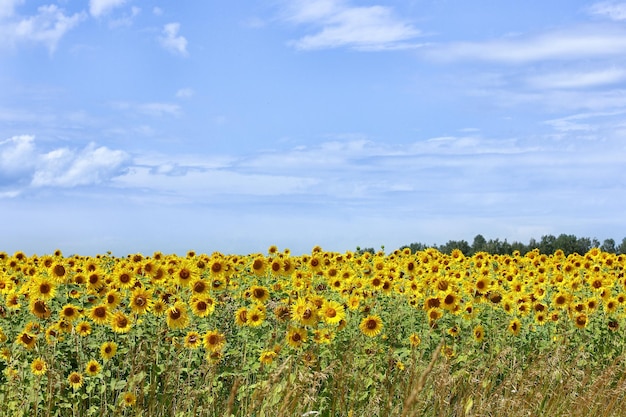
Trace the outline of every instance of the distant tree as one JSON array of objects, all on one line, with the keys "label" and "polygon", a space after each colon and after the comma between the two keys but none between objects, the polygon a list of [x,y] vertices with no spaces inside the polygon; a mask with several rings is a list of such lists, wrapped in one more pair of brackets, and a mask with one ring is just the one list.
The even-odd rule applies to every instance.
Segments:
[{"label": "distant tree", "polygon": [[626,237],[624,238],[623,238],[621,243],[617,248],[617,253],[620,254],[626,254]]},{"label": "distant tree", "polygon": [[554,253],[556,249],[557,249],[555,244],[557,239],[555,236],[551,235],[546,235],[542,236],[538,247],[541,253],[550,254]]},{"label": "distant tree", "polygon": [[471,253],[472,249],[468,242],[464,240],[457,241],[453,240],[449,240],[445,245],[440,245],[438,248],[439,251],[446,254],[450,254],[454,249],[460,250],[463,254],[467,256]]},{"label": "distant tree", "polygon": [[605,252],[612,253],[616,253],[617,249],[616,248],[616,243],[614,239],[608,238],[610,239],[605,239],[600,247],[601,250]]},{"label": "distant tree", "polygon": [[519,251],[521,255],[524,255],[529,251],[528,246],[521,242],[515,241],[513,242],[512,242],[510,246],[511,254],[515,251]]},{"label": "distant tree", "polygon": [[472,252],[475,253],[483,251],[486,251],[487,247],[487,242],[485,238],[482,234],[477,234],[474,238],[472,245]]},{"label": "distant tree", "polygon": [[358,245],[356,248],[356,252],[358,255],[362,255],[366,252],[368,252],[372,254],[373,256],[376,252],[377,251],[373,248],[360,248]]}]

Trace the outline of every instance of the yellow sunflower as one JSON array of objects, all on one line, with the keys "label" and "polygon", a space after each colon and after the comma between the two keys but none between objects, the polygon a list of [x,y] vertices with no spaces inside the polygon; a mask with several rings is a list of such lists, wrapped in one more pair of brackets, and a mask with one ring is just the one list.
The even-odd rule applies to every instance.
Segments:
[{"label": "yellow sunflower", "polygon": [[111,316],[111,314],[106,304],[101,304],[90,309],[88,313],[89,318],[96,324],[103,325],[108,323]]},{"label": "yellow sunflower", "polygon": [[475,341],[479,343],[483,341],[484,339],[485,333],[484,328],[482,325],[478,325],[474,327],[473,332],[473,336]]},{"label": "yellow sunflower", "polygon": [[47,363],[41,358],[35,358],[31,363],[31,372],[33,375],[40,376],[44,375],[47,371]]},{"label": "yellow sunflower", "polygon": [[82,374],[78,372],[73,372],[68,376],[67,380],[71,388],[75,390],[79,389],[83,385],[84,381],[84,378]]},{"label": "yellow sunflower", "polygon": [[333,300],[325,301],[321,309],[320,314],[323,321],[328,324],[338,324],[341,320],[345,318],[345,310],[343,305]]},{"label": "yellow sunflower", "polygon": [[55,297],[56,291],[56,284],[51,280],[45,277],[39,277],[33,281],[33,290],[31,294],[32,299],[47,301]]},{"label": "yellow sunflower", "polygon": [[152,305],[152,292],[144,288],[140,287],[134,289],[131,294],[130,299],[130,308],[133,313],[140,314],[145,314]]},{"label": "yellow sunflower", "polygon": [[99,374],[102,368],[102,367],[98,361],[97,363],[97,361],[93,359],[89,361],[85,367],[85,373],[89,376],[94,376]]},{"label": "yellow sunflower", "polygon": [[137,399],[135,394],[131,392],[127,392],[123,394],[122,399],[122,403],[124,407],[133,407],[136,405],[136,401]]},{"label": "yellow sunflower", "polygon": [[78,323],[75,328],[77,333],[81,336],[84,337],[88,336],[91,334],[92,330],[90,323],[86,321],[81,321],[83,322]]},{"label": "yellow sunflower", "polygon": [[132,321],[127,315],[120,311],[118,311],[110,318],[109,323],[113,331],[117,333],[127,333],[131,330],[132,326]]},{"label": "yellow sunflower", "polygon": [[226,340],[224,335],[215,330],[209,331],[204,335],[203,340],[203,344],[205,348],[208,352],[218,352],[222,350],[225,344]]},{"label": "yellow sunflower", "polygon": [[80,308],[71,304],[67,304],[62,307],[60,312],[59,314],[61,319],[68,320],[66,321],[73,322],[80,318]]},{"label": "yellow sunflower", "polygon": [[187,327],[189,323],[189,318],[187,310],[185,303],[179,301],[167,310],[166,317],[167,326],[171,329],[183,329]]},{"label": "yellow sunflower", "polygon": [[206,317],[213,313],[215,306],[215,302],[210,296],[206,295],[202,295],[200,296],[196,296],[191,298],[189,302],[192,312],[195,316],[202,317]]},{"label": "yellow sunflower", "polygon": [[289,345],[294,348],[300,348],[305,341],[306,343],[307,337],[307,333],[306,329],[302,328],[293,328],[293,327],[288,330],[286,338]]},{"label": "yellow sunflower", "polygon": [[370,315],[364,318],[363,318],[359,326],[360,330],[368,337],[374,337],[378,335],[382,331],[383,325],[382,319],[377,315]]},{"label": "yellow sunflower", "polygon": [[260,308],[260,305],[258,305],[248,311],[247,316],[247,325],[251,327],[257,327],[261,325],[264,321],[266,317],[266,313],[265,313],[264,309]]},{"label": "yellow sunflower", "polygon": [[509,322],[507,329],[510,333],[516,336],[520,335],[521,327],[521,323],[519,319],[515,318]]},{"label": "yellow sunflower", "polygon": [[114,342],[109,341],[103,343],[100,348],[100,354],[101,358],[105,360],[109,360],[114,357],[117,352],[117,344]]}]

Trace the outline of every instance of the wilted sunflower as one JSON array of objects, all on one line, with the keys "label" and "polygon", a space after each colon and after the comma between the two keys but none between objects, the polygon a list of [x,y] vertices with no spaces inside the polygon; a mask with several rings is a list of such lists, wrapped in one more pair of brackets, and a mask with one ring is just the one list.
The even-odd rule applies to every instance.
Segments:
[{"label": "wilted sunflower", "polygon": [[416,347],[420,345],[421,344],[421,340],[419,336],[415,333],[414,333],[409,336],[409,340],[410,344],[412,347]]},{"label": "wilted sunflower", "polygon": [[29,309],[33,315],[40,319],[46,319],[50,317],[52,312],[50,308],[47,305],[45,301],[32,298],[29,304]]},{"label": "wilted sunflower", "polygon": [[362,319],[362,320],[359,326],[360,330],[368,337],[374,337],[378,335],[382,330],[383,326],[382,319],[377,315],[371,315]]},{"label": "wilted sunflower", "polygon": [[102,359],[106,360],[110,360],[116,354],[117,350],[117,344],[114,342],[108,341],[110,342],[105,342],[101,345],[100,350],[100,355]]},{"label": "wilted sunflower", "polygon": [[273,312],[277,320],[281,322],[285,322],[289,320],[291,316],[289,307],[285,305],[282,304],[277,306],[273,309]]},{"label": "wilted sunflower", "polygon": [[37,338],[37,336],[29,333],[27,332],[21,332],[17,337],[16,341],[27,349],[29,350],[34,348],[36,344]]},{"label": "wilted sunflower", "polygon": [[75,390],[79,389],[83,385],[84,381],[83,375],[81,373],[77,372],[73,372],[68,376],[67,380],[70,386],[71,387]]},{"label": "wilted sunflower", "polygon": [[245,307],[240,307],[235,313],[235,323],[239,326],[243,326],[247,324],[248,322],[248,309]]},{"label": "wilted sunflower", "polygon": [[47,363],[41,358],[37,358],[32,361],[30,366],[32,374],[38,376],[44,375],[47,371]]},{"label": "wilted sunflower", "polygon": [[276,352],[272,350],[268,350],[270,351],[263,351],[260,356],[259,360],[262,364],[267,365],[271,364],[277,356]]},{"label": "wilted sunflower", "polygon": [[183,329],[187,327],[189,323],[189,319],[185,303],[179,301],[167,310],[166,317],[167,326],[171,329]]},{"label": "wilted sunflower", "polygon": [[225,344],[226,340],[224,335],[215,330],[209,331],[204,335],[203,340],[203,344],[205,348],[208,352],[218,352],[222,350]]},{"label": "wilted sunflower", "polygon": [[577,328],[581,329],[586,327],[588,322],[588,318],[586,314],[582,313],[576,316],[574,321]]},{"label": "wilted sunflower", "polygon": [[89,376],[94,376],[99,374],[102,368],[100,364],[100,363],[93,359],[89,361],[85,367],[85,373]]},{"label": "wilted sunflower", "polygon": [[191,331],[186,334],[184,341],[184,347],[188,348],[189,349],[197,349],[200,345],[202,343],[202,339],[199,333],[195,331]]}]

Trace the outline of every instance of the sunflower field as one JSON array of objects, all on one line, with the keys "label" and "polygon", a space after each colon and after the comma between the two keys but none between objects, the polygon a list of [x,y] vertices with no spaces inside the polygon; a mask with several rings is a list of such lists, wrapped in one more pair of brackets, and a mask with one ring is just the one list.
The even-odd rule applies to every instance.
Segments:
[{"label": "sunflower field", "polygon": [[316,246],[309,254],[296,256],[273,246],[265,253],[242,255],[188,253],[184,256],[161,254],[116,256],[64,256],[60,251],[44,256],[0,253],[0,416],[467,416],[477,415],[625,416],[626,370],[624,333],[626,313],[626,256],[607,253],[595,248],[586,253],[565,256],[563,252],[496,255],[480,252],[468,257],[456,249],[449,256],[432,249],[412,253],[408,248],[390,253],[327,252]]}]

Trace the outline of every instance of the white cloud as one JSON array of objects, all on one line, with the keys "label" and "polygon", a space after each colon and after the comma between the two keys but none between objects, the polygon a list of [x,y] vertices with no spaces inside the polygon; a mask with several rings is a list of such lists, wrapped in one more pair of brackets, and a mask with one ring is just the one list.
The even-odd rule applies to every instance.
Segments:
[{"label": "white cloud", "polygon": [[183,56],[188,56],[187,47],[187,41],[185,37],[178,34],[180,28],[180,24],[176,22],[164,25],[163,32],[163,36],[159,37],[159,40],[162,46],[167,50],[173,53],[179,54]]},{"label": "white cloud", "polygon": [[407,48],[419,46],[408,42],[420,35],[420,31],[411,25],[396,17],[391,8],[380,6],[355,7],[346,5],[345,2],[326,0],[309,0],[292,3],[285,16],[285,20],[298,24],[306,24],[321,28],[316,34],[305,36],[290,43],[296,48],[306,50],[346,47],[362,50],[383,50]]},{"label": "white cloud", "polygon": [[[7,187],[24,187],[29,184],[33,187],[51,186],[70,187],[97,184],[108,180],[112,177],[120,174],[129,160],[129,156],[121,150],[113,150],[102,146],[98,147],[93,143],[80,150],[75,150],[67,148],[57,148],[47,152],[43,152],[36,147],[34,135],[19,135],[0,142],[0,186]],[[21,190],[2,190],[5,196],[18,195]]]},{"label": "white cloud", "polygon": [[65,15],[62,9],[55,5],[39,6],[37,15],[10,21],[0,26],[0,44],[14,45],[19,42],[27,42],[40,43],[44,45],[52,52],[54,52],[58,43],[62,37],[84,19],[84,13],[77,13],[70,16]]},{"label": "white cloud", "polygon": [[34,136],[28,135],[22,135],[18,136],[14,136],[6,140],[0,142],[0,181],[3,175],[11,176],[18,175],[28,171],[34,165]]},{"label": "white cloud", "polygon": [[91,144],[80,151],[76,151],[65,148],[57,149],[41,155],[31,183],[33,187],[49,186],[72,187],[83,185],[99,184],[119,174],[121,169],[129,158],[125,152],[118,150],[111,150],[106,147],[96,147],[95,144]]},{"label": "white cloud", "polygon": [[594,87],[621,82],[626,79],[626,70],[619,68],[609,68],[607,69],[592,71],[562,72],[552,73],[530,77],[527,81],[533,87],[541,89],[562,89],[581,88]]},{"label": "white cloud", "polygon": [[163,14],[163,10],[160,8],[155,6],[152,11],[154,15],[159,16],[161,16]]},{"label": "white cloud", "polygon": [[0,0],[0,18],[13,16],[15,7],[22,4],[25,0]]},{"label": "white cloud", "polygon": [[90,0],[89,9],[92,16],[97,18],[105,15],[115,8],[122,6],[127,0]]},{"label": "white cloud", "polygon": [[558,59],[563,60],[587,59],[610,56],[623,56],[626,52],[626,31],[619,29],[610,29],[604,26],[589,26],[560,31],[555,31],[532,37],[519,37],[478,42],[460,42],[447,44],[433,45],[425,54],[432,58],[443,61],[466,60],[480,60],[516,64]]},{"label": "white cloud", "polygon": [[619,21],[626,20],[626,3],[622,2],[606,1],[593,4],[588,10],[591,15],[597,15],[610,18],[608,19]]}]

